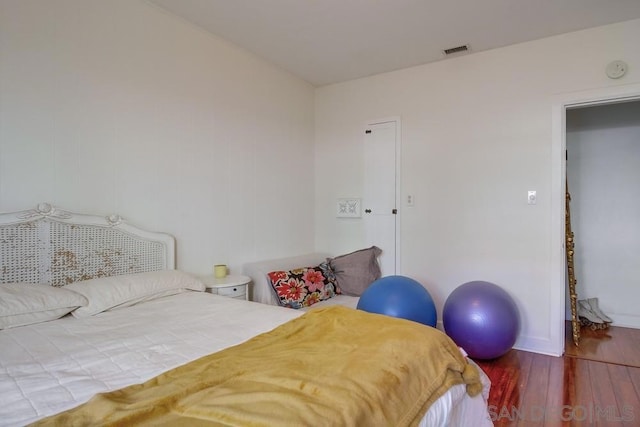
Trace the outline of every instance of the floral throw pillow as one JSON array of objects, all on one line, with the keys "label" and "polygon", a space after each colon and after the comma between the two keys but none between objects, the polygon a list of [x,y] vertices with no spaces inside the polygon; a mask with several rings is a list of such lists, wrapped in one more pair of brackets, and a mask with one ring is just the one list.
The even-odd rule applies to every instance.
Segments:
[{"label": "floral throw pillow", "polygon": [[335,283],[335,277],[327,263],[323,263],[315,267],[307,267],[285,271],[275,271],[268,273],[269,280],[277,296],[281,306],[297,309],[310,306],[323,300],[329,299],[340,292]]}]

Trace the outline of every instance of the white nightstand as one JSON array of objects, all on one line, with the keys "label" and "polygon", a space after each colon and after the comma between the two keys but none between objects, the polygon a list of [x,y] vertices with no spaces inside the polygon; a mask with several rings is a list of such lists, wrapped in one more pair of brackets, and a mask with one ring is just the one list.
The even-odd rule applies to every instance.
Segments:
[{"label": "white nightstand", "polygon": [[208,275],[200,278],[206,286],[206,291],[214,294],[218,294],[222,296],[245,300],[249,300],[249,284],[251,280],[250,277],[242,275],[229,275],[223,278],[216,278],[212,275]]}]

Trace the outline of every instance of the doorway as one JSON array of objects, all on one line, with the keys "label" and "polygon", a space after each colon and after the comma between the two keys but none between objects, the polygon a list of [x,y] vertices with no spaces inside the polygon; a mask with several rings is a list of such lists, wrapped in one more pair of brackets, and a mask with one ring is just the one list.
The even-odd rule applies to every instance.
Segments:
[{"label": "doorway", "polygon": [[[567,110],[583,107],[598,106],[634,101],[640,101],[640,85],[636,84],[615,86],[592,90],[556,95],[552,110],[552,169],[551,176],[552,180],[551,195],[552,280],[553,286],[550,302],[552,308],[552,327],[549,344],[549,354],[563,355],[565,348],[565,322],[567,318],[566,299],[567,291],[565,245],[565,185],[567,177],[566,172],[566,118]],[[578,282],[578,297],[583,298],[580,294],[580,285]],[[577,234],[576,239],[580,238]]]},{"label": "doorway", "polygon": [[373,121],[365,126],[364,137],[364,171],[363,214],[366,246],[376,245],[383,250],[379,258],[381,270],[383,276],[398,274],[399,258],[399,217],[398,213],[399,199],[399,170],[400,122],[398,118],[383,120]]},{"label": "doorway", "polygon": [[571,199],[571,222],[575,237],[575,267],[579,299],[598,298],[600,307],[618,326],[640,328],[640,310],[635,303],[640,297],[640,288],[636,287],[638,273],[637,256],[640,251],[640,199],[636,196],[640,182],[640,100],[568,109],[566,113],[567,178]]}]

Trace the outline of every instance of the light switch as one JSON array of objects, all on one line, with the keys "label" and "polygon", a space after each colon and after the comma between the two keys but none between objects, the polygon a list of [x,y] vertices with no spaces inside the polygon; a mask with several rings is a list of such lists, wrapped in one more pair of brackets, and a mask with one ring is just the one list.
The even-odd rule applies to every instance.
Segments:
[{"label": "light switch", "polygon": [[336,208],[336,216],[340,218],[354,218],[361,217],[361,200],[358,198],[341,198],[337,199]]},{"label": "light switch", "polygon": [[527,200],[529,205],[533,205],[536,204],[537,200],[537,192],[534,190],[529,190],[528,193]]}]

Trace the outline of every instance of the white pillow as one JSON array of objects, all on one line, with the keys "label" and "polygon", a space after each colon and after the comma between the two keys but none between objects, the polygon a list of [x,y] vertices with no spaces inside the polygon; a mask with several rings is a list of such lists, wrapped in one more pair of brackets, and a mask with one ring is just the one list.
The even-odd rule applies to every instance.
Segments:
[{"label": "white pillow", "polygon": [[86,298],[76,293],[65,289],[44,284],[14,283],[0,284],[0,329],[22,326],[58,319],[79,307],[87,304]]},{"label": "white pillow", "polygon": [[88,301],[87,305],[79,308],[72,313],[76,318],[88,317],[109,310],[127,307],[135,304],[154,299],[183,292],[188,290],[205,291],[205,284],[193,276],[177,270],[164,270],[160,271],[142,273],[107,277],[72,283],[63,287],[83,295]]}]

